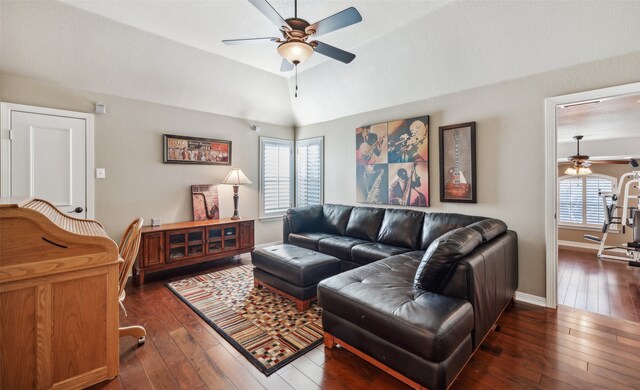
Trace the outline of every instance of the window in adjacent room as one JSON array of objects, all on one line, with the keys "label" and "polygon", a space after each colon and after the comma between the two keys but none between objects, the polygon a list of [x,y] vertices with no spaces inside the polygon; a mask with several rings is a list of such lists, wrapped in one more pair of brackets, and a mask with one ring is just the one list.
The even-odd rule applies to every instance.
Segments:
[{"label": "window in adjacent room", "polygon": [[599,192],[611,192],[615,185],[615,178],[604,175],[595,174],[581,177],[569,176],[563,176],[559,178],[558,194],[559,198],[558,221],[560,225],[580,227],[600,227],[604,221],[605,215],[605,211],[603,205],[603,199],[599,196]]},{"label": "window in adjacent room", "polygon": [[293,141],[279,139],[260,137],[260,218],[266,218],[282,216],[287,209],[293,206],[293,180],[294,176],[293,171]]},{"label": "window in adjacent room", "polygon": [[323,203],[323,137],[319,137],[296,141],[296,206],[298,207]]}]

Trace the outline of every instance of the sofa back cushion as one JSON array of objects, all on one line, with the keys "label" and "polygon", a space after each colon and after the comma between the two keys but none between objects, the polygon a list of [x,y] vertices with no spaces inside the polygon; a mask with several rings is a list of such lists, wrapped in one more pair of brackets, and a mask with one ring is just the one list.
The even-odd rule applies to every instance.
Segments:
[{"label": "sofa back cushion", "polygon": [[310,206],[300,207],[288,209],[285,214],[285,221],[288,225],[289,233],[318,232],[321,228],[323,209],[322,205],[312,205]]},{"label": "sofa back cushion", "polygon": [[424,213],[419,211],[400,209],[386,209],[381,227],[377,237],[377,241],[389,245],[415,249],[419,248],[419,236],[423,221]]},{"label": "sofa back cushion", "polygon": [[478,221],[486,219],[485,217],[472,216],[453,213],[426,213],[424,219],[422,230],[421,243],[420,249],[426,250],[435,239],[452,230],[469,225]]},{"label": "sofa back cushion", "polygon": [[432,292],[439,293],[446,284],[452,272],[460,259],[461,259],[482,243],[482,235],[476,230],[467,227],[463,227],[448,232],[434,240],[427,249],[416,272],[414,279],[414,285],[419,288]]},{"label": "sofa back cushion", "polygon": [[385,213],[385,209],[368,207],[354,207],[351,212],[346,229],[346,236],[371,241],[375,241],[379,233],[383,218]]},{"label": "sofa back cushion", "polygon": [[484,220],[479,221],[467,226],[479,232],[483,239],[483,243],[491,240],[497,236],[503,233],[507,230],[507,225],[503,221],[496,219],[489,218]]},{"label": "sofa back cushion", "polygon": [[343,235],[345,235],[346,228],[353,206],[330,204],[323,205],[322,228],[325,233]]}]

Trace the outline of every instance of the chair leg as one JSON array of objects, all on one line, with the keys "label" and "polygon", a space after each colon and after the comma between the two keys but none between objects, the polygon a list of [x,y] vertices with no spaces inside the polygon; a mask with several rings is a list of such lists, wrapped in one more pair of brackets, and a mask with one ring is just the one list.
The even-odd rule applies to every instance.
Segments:
[{"label": "chair leg", "polygon": [[146,340],[146,331],[144,327],[140,326],[129,326],[125,327],[119,327],[119,336],[122,337],[129,336],[136,337],[139,345],[143,345]]}]

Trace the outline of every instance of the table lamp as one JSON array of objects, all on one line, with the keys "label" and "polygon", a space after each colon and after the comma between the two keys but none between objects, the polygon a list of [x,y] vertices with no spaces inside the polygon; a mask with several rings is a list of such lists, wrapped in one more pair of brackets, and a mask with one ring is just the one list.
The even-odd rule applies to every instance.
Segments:
[{"label": "table lamp", "polygon": [[241,219],[238,212],[238,207],[239,197],[238,192],[240,184],[250,184],[252,183],[242,171],[241,169],[237,168],[233,168],[226,177],[222,183],[225,184],[233,185],[234,215],[230,218],[233,220]]}]

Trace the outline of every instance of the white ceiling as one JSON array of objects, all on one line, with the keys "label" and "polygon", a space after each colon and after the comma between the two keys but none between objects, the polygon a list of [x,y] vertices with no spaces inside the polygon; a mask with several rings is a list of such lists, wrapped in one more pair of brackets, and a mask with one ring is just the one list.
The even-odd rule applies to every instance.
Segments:
[{"label": "white ceiling", "polygon": [[[271,46],[226,46],[219,42],[223,39],[273,35],[275,27],[246,0],[212,1],[110,1],[65,3],[52,1],[0,1],[0,70],[7,73],[50,82],[66,87],[244,118],[251,122],[297,126],[320,122],[439,96],[521,77],[640,51],[640,1],[558,1],[454,1],[450,2],[408,1],[342,1],[300,0],[299,15],[313,22],[353,5],[363,14],[363,22],[321,37],[321,41],[353,52],[358,57],[347,65],[315,55],[300,67],[300,97],[293,99],[293,79],[280,77],[280,59]],[[285,17],[290,16],[291,0],[273,0],[274,7]]]},{"label": "white ceiling", "polygon": [[[285,77],[291,77],[293,72],[280,73],[282,59],[276,52],[277,43],[270,42],[264,44],[229,46],[222,43],[221,39],[232,39],[266,37],[282,37],[275,25],[246,0],[180,1],[92,1],[62,0],[73,6],[118,22],[183,44],[228,58]],[[357,8],[366,23],[360,23],[323,36],[318,40],[351,52],[359,46],[387,34],[419,18],[450,1],[414,1],[372,0],[340,1],[334,0],[298,0],[298,16],[312,24],[351,6]],[[294,16],[294,0],[270,0],[269,2],[284,19]],[[317,53],[298,68],[300,73],[331,59]]]},{"label": "white ceiling", "polygon": [[625,156],[640,157],[640,94],[628,95],[602,99],[594,101],[580,102],[556,108],[557,126],[558,157],[562,160],[567,156],[576,154],[576,142],[573,137],[580,134],[584,137],[580,142],[580,152],[593,158],[604,157]]}]

